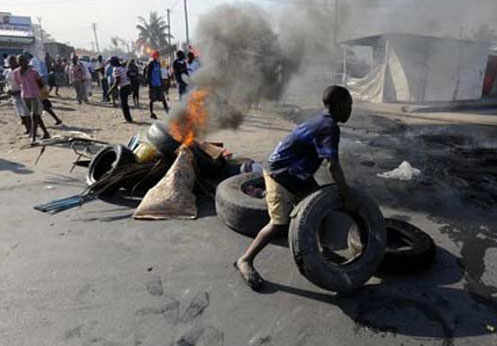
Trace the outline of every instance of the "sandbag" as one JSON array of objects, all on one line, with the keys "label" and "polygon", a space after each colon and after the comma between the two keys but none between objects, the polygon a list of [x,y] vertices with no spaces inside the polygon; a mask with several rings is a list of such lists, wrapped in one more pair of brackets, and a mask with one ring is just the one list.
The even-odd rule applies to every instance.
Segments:
[{"label": "sandbag", "polygon": [[161,220],[168,219],[193,219],[197,218],[198,212],[196,205],[196,198],[193,192],[195,181],[195,174],[193,166],[193,155],[191,150],[185,147],[181,147],[176,160],[163,179],[147,193],[134,214],[135,219]]}]

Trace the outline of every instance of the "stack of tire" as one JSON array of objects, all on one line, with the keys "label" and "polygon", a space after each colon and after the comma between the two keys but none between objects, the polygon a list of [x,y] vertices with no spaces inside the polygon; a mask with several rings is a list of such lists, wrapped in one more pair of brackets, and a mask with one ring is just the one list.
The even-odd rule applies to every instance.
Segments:
[{"label": "stack of tire", "polygon": [[[127,147],[123,145],[110,145],[102,149],[95,155],[90,163],[87,178],[87,184],[92,185],[101,179],[106,175],[111,174],[123,167],[136,162],[135,154]],[[147,181],[140,184],[140,188],[145,191],[154,186],[166,173],[169,168],[173,163],[176,149],[181,145],[169,135],[166,124],[156,122],[147,130],[147,140],[156,147],[163,158],[168,163],[164,167],[164,171],[158,172],[153,176],[147,176]],[[121,188],[128,190],[134,189],[139,179],[135,179],[132,181],[123,181],[106,189],[104,195],[109,195]]]},{"label": "stack of tire", "polygon": [[[87,176],[87,184],[90,186],[99,181],[105,176],[112,173],[125,166],[136,162],[136,158],[133,152],[123,145],[109,145],[100,150],[93,158],[90,163]],[[118,184],[110,186],[103,192],[107,195],[111,194],[122,187],[128,187],[133,182],[125,181]]]},{"label": "stack of tire", "polygon": [[[329,185],[322,188],[305,199],[294,209],[288,235],[290,249],[300,272],[310,281],[321,288],[337,292],[350,292],[360,287],[376,273],[408,273],[429,267],[434,261],[436,247],[433,241],[428,235],[412,225],[398,220],[384,219],[377,203],[368,195],[355,189],[350,189],[360,203],[357,213],[351,216],[358,226],[356,232],[350,232],[348,238],[349,249],[355,254],[351,259],[339,264],[331,262],[324,256],[317,240],[320,226],[330,211],[343,211],[343,205],[335,185]],[[219,185],[216,194],[216,210],[219,217],[228,227],[240,233],[254,237],[269,221],[265,199],[252,197],[245,193],[247,184],[264,187],[264,179],[260,174],[250,173],[236,176],[226,180]]]}]

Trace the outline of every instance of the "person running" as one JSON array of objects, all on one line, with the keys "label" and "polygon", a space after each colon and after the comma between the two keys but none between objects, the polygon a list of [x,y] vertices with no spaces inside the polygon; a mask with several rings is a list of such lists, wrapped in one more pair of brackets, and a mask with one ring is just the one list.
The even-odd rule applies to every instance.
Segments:
[{"label": "person running", "polygon": [[102,55],[99,55],[97,59],[96,67],[95,69],[98,75],[98,76],[102,90],[102,102],[109,102],[110,100],[108,90],[109,92],[109,85],[106,74],[105,73],[106,68]]},{"label": "person running", "polygon": [[[114,84],[115,80],[113,76],[114,67],[111,64],[109,58],[106,65],[105,72],[108,82],[109,86],[115,85]],[[111,98],[113,107],[117,107],[117,101],[119,97],[119,92],[117,88],[113,88],[112,90],[113,91],[109,90],[109,94]]]},{"label": "person running", "polygon": [[82,104],[82,102],[88,103],[88,100],[85,88],[86,78],[87,73],[86,68],[79,60],[78,56],[74,53],[72,57],[72,62],[70,66],[69,72],[69,76],[70,82],[73,86],[75,90],[76,94],[76,98],[79,104]]},{"label": "person running", "polygon": [[21,88],[14,78],[14,72],[19,66],[16,55],[7,57],[8,69],[4,72],[5,74],[8,89],[7,90],[7,94],[11,96],[13,104],[15,108],[16,114],[20,117],[22,125],[25,127],[25,134],[29,134],[31,125],[30,113],[21,95]]},{"label": "person running", "polygon": [[149,106],[151,117],[153,119],[158,119],[153,109],[153,104],[158,101],[162,103],[167,114],[169,111],[169,107],[165,98],[163,90],[162,78],[161,67],[159,60],[160,56],[158,51],[154,51],[152,54],[152,59],[147,68],[147,81],[149,88],[149,97],[150,101]]},{"label": "person running", "polygon": [[125,120],[128,122],[133,122],[130,112],[128,101],[129,96],[131,93],[131,84],[128,77],[128,73],[127,68],[121,65],[118,57],[111,57],[110,63],[113,68],[114,85],[111,88],[111,92],[116,89],[119,89],[120,100],[121,102],[121,106]]},{"label": "person running", "polygon": [[296,127],[296,129],[278,144],[269,158],[267,166],[263,173],[266,187],[266,201],[271,221],[258,234],[246,251],[234,264],[247,284],[255,291],[261,289],[264,281],[255,269],[253,264],[256,257],[274,237],[288,230],[293,205],[318,189],[319,187],[313,176],[319,168],[324,160],[328,160],[330,172],[336,182],[339,193],[344,202],[345,209],[349,211],[355,211],[358,204],[349,191],[342,168],[339,162],[338,150],[340,137],[340,129],[337,123],[346,123],[351,116],[352,104],[352,98],[348,90],[339,86],[330,86],[323,92],[323,103],[326,108],[317,116]]},{"label": "person running", "polygon": [[19,67],[14,71],[14,78],[16,82],[21,88],[21,95],[31,115],[31,130],[32,144],[33,146],[36,142],[37,129],[39,125],[44,133],[42,139],[50,138],[50,136],[41,117],[42,111],[42,105],[40,99],[40,89],[43,85],[43,82],[38,72],[35,71],[32,67],[28,65],[28,60],[25,56],[21,55],[18,58]]},{"label": "person running", "polygon": [[56,115],[53,109],[53,105],[49,99],[49,90],[45,87],[47,86],[43,86],[40,91],[40,98],[43,106],[43,110],[47,113],[52,116],[52,117],[55,121],[55,125],[60,125],[63,123],[61,119]]},{"label": "person running", "polygon": [[176,82],[178,86],[179,97],[181,101],[183,96],[186,92],[188,84],[184,80],[184,75],[188,75],[188,67],[187,63],[185,59],[185,55],[183,51],[179,50],[176,54],[177,57],[173,63],[173,71]]},{"label": "person running", "polygon": [[139,90],[140,86],[139,75],[140,75],[138,67],[136,64],[134,59],[131,59],[128,63],[127,65],[128,75],[131,85],[132,95],[135,107],[139,109]]}]

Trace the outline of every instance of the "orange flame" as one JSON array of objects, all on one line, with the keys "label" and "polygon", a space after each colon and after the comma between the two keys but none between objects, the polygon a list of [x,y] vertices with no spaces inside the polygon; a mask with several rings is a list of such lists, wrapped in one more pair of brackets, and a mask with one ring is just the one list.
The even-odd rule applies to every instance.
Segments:
[{"label": "orange flame", "polygon": [[169,124],[169,131],[171,136],[177,141],[186,146],[191,146],[199,133],[206,128],[208,115],[206,105],[206,101],[208,94],[207,90],[201,89],[192,92],[189,97],[185,111],[178,118],[172,119]]}]

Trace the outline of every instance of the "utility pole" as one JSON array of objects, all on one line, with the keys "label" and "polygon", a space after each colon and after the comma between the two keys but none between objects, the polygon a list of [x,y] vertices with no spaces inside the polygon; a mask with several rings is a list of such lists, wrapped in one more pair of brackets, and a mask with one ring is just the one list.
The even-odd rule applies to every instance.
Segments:
[{"label": "utility pole", "polygon": [[335,47],[336,47],[338,43],[338,39],[339,17],[339,0],[335,0],[334,5],[335,18],[334,23],[334,43]]},{"label": "utility pole", "polygon": [[170,15],[171,11],[169,8],[165,11],[167,11],[167,24],[168,32],[169,58],[169,64],[171,64],[173,60],[173,55],[174,53],[172,49],[171,40],[171,19]]},{"label": "utility pole", "polygon": [[96,48],[97,53],[100,53],[99,45],[98,41],[97,32],[97,25],[96,23],[92,23],[92,27],[94,35],[94,40]]},{"label": "utility pole", "polygon": [[185,16],[186,34],[186,41],[188,47],[190,45],[189,30],[188,12],[187,4],[187,0],[184,0],[184,6]]}]

